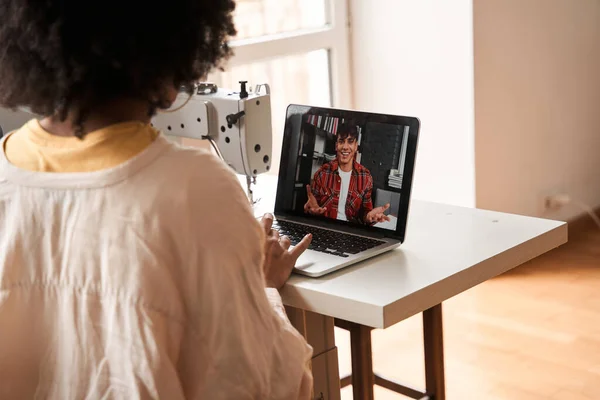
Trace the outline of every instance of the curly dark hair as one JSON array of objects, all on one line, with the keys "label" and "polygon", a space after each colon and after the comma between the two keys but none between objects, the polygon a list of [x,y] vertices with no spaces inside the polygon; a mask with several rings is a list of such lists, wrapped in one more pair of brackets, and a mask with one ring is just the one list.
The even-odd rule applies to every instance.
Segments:
[{"label": "curly dark hair", "polygon": [[338,126],[337,133],[338,139],[344,139],[348,137],[352,137],[358,139],[359,134],[357,124],[353,121],[345,121]]},{"label": "curly dark hair", "polygon": [[91,108],[117,98],[128,97],[148,101],[150,114],[160,107],[167,107],[166,86],[172,84],[176,87],[188,85],[199,80],[215,67],[222,68],[221,63],[232,54],[226,40],[237,34],[231,17],[236,5],[233,0],[172,0],[160,3],[160,7],[147,0],[0,0],[0,105],[9,108],[27,107],[36,114],[47,116],[56,115],[63,120],[73,111],[79,126]]}]

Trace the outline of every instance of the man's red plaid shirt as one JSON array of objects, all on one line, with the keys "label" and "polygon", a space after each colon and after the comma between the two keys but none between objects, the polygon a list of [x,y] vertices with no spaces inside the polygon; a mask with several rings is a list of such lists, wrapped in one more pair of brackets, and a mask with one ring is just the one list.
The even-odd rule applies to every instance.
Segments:
[{"label": "man's red plaid shirt", "polygon": [[[355,161],[354,160],[345,209],[347,220],[364,224],[366,215],[373,209],[372,197],[373,181],[372,177],[368,169]],[[321,166],[321,167],[314,175],[311,185],[311,189],[320,207],[326,207],[327,211],[324,215],[329,218],[337,219],[341,186],[341,178],[338,171],[338,161],[334,160]]]}]

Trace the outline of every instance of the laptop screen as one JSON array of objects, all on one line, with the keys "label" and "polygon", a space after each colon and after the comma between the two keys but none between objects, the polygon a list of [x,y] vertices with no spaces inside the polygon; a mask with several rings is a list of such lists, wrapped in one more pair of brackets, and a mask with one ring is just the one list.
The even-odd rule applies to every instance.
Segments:
[{"label": "laptop screen", "polygon": [[390,237],[404,238],[419,125],[417,118],[297,105],[290,105],[287,111],[275,212],[332,222],[343,225],[379,231]]}]

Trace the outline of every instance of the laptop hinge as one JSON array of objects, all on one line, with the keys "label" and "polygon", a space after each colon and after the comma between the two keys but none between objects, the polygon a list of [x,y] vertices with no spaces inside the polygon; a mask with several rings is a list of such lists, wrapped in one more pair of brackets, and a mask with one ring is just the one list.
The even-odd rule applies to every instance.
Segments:
[{"label": "laptop hinge", "polygon": [[357,227],[349,226],[339,222],[312,218],[286,214],[274,213],[275,217],[278,219],[285,220],[302,224],[312,225],[317,227],[324,228],[367,237],[380,239],[387,238],[399,240],[399,239],[385,234],[377,230],[368,229]]}]

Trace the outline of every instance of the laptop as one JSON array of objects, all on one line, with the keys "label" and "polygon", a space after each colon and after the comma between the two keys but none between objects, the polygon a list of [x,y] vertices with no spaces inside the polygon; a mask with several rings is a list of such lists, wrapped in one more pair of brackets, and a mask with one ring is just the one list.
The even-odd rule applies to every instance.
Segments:
[{"label": "laptop", "polygon": [[308,232],[314,235],[309,248],[299,257],[294,272],[311,277],[319,277],[399,247],[405,239],[420,122],[419,118],[340,109],[291,104],[287,108],[274,213],[274,229],[289,237],[294,247]]}]

